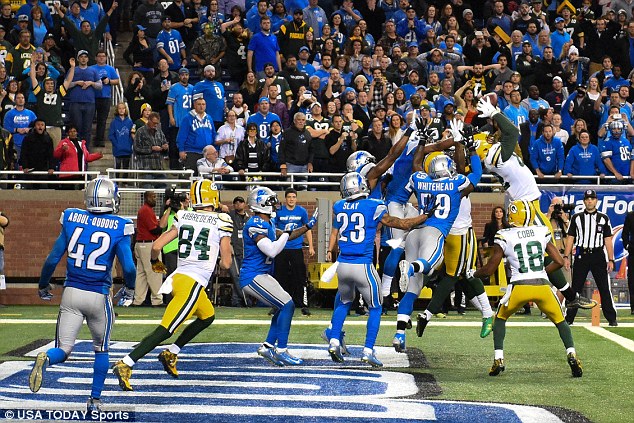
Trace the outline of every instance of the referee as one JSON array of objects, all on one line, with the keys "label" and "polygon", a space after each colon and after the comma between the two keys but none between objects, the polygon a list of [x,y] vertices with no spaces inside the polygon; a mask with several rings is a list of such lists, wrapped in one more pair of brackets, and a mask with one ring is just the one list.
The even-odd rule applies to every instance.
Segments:
[{"label": "referee", "polygon": [[[572,216],[570,222],[564,255],[565,269],[570,270],[570,255],[574,244],[576,251],[572,274],[572,287],[575,292],[580,293],[589,271],[592,272],[601,297],[601,302],[603,313],[610,326],[618,326],[616,310],[615,310],[608,280],[608,272],[612,272],[614,265],[614,256],[612,240],[612,229],[608,216],[596,210],[597,196],[594,190],[585,190],[584,199],[585,210]],[[568,308],[566,315],[566,319],[569,324],[573,324],[577,310]],[[606,262],[604,247],[607,252],[608,261]]]}]

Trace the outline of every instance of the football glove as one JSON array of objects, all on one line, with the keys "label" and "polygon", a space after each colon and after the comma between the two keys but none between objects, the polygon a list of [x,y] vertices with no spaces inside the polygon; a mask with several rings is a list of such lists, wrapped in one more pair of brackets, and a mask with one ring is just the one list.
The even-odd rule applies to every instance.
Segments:
[{"label": "football glove", "polygon": [[480,116],[486,118],[491,117],[496,114],[499,113],[499,109],[492,105],[488,97],[483,97],[478,101],[477,108],[480,113]]},{"label": "football glove", "polygon": [[124,286],[115,294],[114,299],[117,300],[117,306],[127,307],[131,305],[133,301],[134,295],[134,290],[130,288]]},{"label": "football glove", "polygon": [[306,225],[310,231],[311,228],[312,229],[317,222],[319,215],[319,208],[317,207],[314,212],[312,216]]},{"label": "football glove", "polygon": [[291,234],[297,227],[296,223],[287,223],[284,228],[283,231],[283,232],[288,234],[290,236]]},{"label": "football glove", "polygon": [[436,201],[436,197],[435,195],[431,195],[425,204],[422,210],[422,213],[429,217],[433,214],[438,207],[439,205]]},{"label": "football glove", "polygon": [[158,273],[166,274],[167,272],[167,268],[164,264],[163,262],[158,259],[154,259],[153,261],[151,258],[150,263],[151,263],[153,272]]},{"label": "football glove", "polygon": [[463,134],[464,122],[461,120],[454,118],[453,118],[450,123],[450,128],[449,128],[453,138],[455,142],[461,142],[464,138]]},{"label": "football glove", "polygon": [[466,278],[468,279],[472,279],[474,274],[475,274],[475,269],[467,269],[465,273],[466,273]]},{"label": "football glove", "polygon": [[53,297],[53,295],[49,292],[53,290],[53,286],[49,283],[46,287],[38,290],[38,294],[41,300],[50,301]]}]

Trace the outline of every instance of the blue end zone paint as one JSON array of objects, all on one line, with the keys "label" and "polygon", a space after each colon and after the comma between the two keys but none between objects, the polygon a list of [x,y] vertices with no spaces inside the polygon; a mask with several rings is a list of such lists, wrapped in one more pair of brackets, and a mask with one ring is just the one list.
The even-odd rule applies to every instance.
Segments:
[{"label": "blue end zone paint", "polygon": [[[352,355],[343,366],[332,363],[324,345],[291,345],[291,352],[305,359],[305,366],[276,368],[256,354],[257,344],[189,344],[180,355],[178,363],[180,378],[175,380],[165,373],[156,358],[161,349],[156,349],[134,367],[131,383],[135,392],[121,392],[113,375],[108,376],[102,398],[106,410],[136,411],[136,421],[219,422],[261,422],[264,418],[267,423],[308,422],[360,422],[377,421],[404,422],[409,421],[467,423],[522,423],[521,415],[539,416],[540,423],[562,421],[548,411],[534,407],[457,402],[417,400],[420,388],[411,374],[386,370],[376,371],[360,364],[361,347],[351,347]],[[92,342],[79,341],[68,362],[53,366],[47,370],[43,386],[37,395],[28,390],[28,376],[33,362],[7,362],[0,364],[0,409],[17,408],[40,409],[83,409],[90,390],[92,375]],[[392,368],[408,368],[408,355],[395,353],[391,348],[381,348],[377,355]],[[111,364],[129,352],[134,343],[112,342],[110,352]],[[26,355],[34,357],[37,352],[47,350],[47,345]]]}]

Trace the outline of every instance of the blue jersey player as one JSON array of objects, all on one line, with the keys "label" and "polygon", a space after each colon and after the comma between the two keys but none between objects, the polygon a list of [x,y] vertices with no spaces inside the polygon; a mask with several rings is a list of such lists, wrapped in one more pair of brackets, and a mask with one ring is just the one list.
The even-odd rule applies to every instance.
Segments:
[{"label": "blue jersey player", "polygon": [[258,354],[279,366],[302,364],[303,360],[290,354],[287,350],[287,346],[291,323],[295,307],[291,297],[280,285],[276,279],[271,275],[273,271],[273,260],[284,248],[288,240],[292,240],[303,235],[311,229],[317,221],[318,211],[317,209],[307,224],[297,228],[296,223],[288,223],[278,237],[271,216],[279,202],[276,194],[267,187],[256,187],[250,192],[247,202],[254,214],[243,227],[244,260],[240,272],[240,286],[243,292],[256,298],[276,309],[271,321],[270,329],[265,342],[258,349]]},{"label": "blue jersey player", "polygon": [[119,259],[124,273],[125,285],[122,301],[130,304],[133,295],[136,273],[131,250],[131,236],[134,230],[133,223],[129,220],[115,215],[119,204],[119,195],[116,183],[104,178],[89,181],[85,193],[86,210],[70,208],[65,210],[61,217],[61,232],[43,266],[39,284],[39,296],[46,301],[52,298],[49,281],[57,265],[65,253],[67,254],[67,271],[57,323],[55,347],[38,354],[29,379],[30,390],[36,392],[40,389],[47,366],[64,362],[71,353],[78,333],[85,319],[92,336],[95,354],[92,389],[87,407],[89,412],[101,409],[100,397],[109,366],[108,350],[114,315],[112,304],[109,294],[112,283],[111,271],[115,256]]},{"label": "blue jersey player", "polygon": [[[423,227],[412,230],[405,241],[405,259],[398,264],[401,274],[400,286],[402,291],[406,292],[398,306],[397,319],[397,332],[393,340],[393,345],[397,352],[405,351],[405,330],[409,322],[414,303],[423,287],[423,275],[429,275],[442,264],[445,238],[448,234],[459,212],[461,198],[471,192],[482,176],[482,167],[479,159],[474,151],[470,163],[472,171],[467,177],[461,174],[455,175],[455,163],[447,156],[443,154],[437,156],[432,159],[429,166],[429,174],[419,171],[411,175],[410,179],[405,189],[409,194],[414,194],[419,205],[419,209],[428,207],[428,202],[433,202],[437,205],[435,211],[425,223]],[[413,275],[417,276],[410,280]]]},{"label": "blue jersey player", "polygon": [[382,297],[379,288],[379,278],[373,262],[374,241],[379,222],[387,226],[408,229],[423,223],[428,218],[426,214],[407,219],[401,219],[389,216],[387,212],[387,207],[383,201],[369,198],[370,190],[365,179],[359,172],[349,172],[342,178],[340,188],[343,199],[333,205],[333,224],[330,239],[329,251],[333,251],[338,243],[339,251],[337,274],[339,283],[338,292],[340,299],[333,313],[332,325],[329,342],[329,352],[334,362],[344,362],[343,358],[340,337],[343,324],[349,312],[355,296],[355,289],[359,290],[369,309],[369,315],[362,360],[376,368],[383,365],[374,352],[374,346],[380,325]]}]

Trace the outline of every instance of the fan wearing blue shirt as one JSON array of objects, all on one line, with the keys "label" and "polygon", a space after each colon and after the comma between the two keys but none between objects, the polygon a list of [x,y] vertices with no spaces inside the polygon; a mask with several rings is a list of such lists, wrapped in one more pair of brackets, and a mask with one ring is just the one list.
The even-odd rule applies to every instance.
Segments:
[{"label": "fan wearing blue shirt", "polygon": [[160,56],[164,57],[167,60],[170,70],[175,70],[187,66],[187,54],[185,44],[179,31],[173,30],[171,28],[171,18],[168,16],[163,16],[162,21],[162,29],[157,36],[157,43],[156,47]]},{"label": "fan wearing blue shirt", "polygon": [[105,51],[99,50],[96,55],[96,64],[90,67],[96,71],[98,79],[102,82],[102,89],[95,92],[95,104],[97,125],[96,130],[95,147],[101,147],[105,146],[105,136],[106,124],[110,111],[112,92],[112,85],[117,85],[119,82],[119,76],[115,68],[107,64],[107,56]]},{"label": "fan wearing blue shirt", "polygon": [[183,119],[190,111],[192,106],[193,86],[188,83],[190,73],[186,67],[179,70],[179,83],[172,85],[168,93],[166,104],[169,118],[169,127],[166,135],[169,145],[169,153],[170,169],[177,169],[182,166],[179,162],[178,150],[176,144],[176,135]]},{"label": "fan wearing blue shirt", "polygon": [[[15,96],[15,107],[6,113],[3,122],[3,128],[12,134],[15,149],[17,153],[17,157],[20,157],[21,149],[24,138],[29,131],[30,124],[37,119],[37,117],[34,112],[25,108],[25,99],[24,94],[18,92]],[[17,162],[16,164],[16,171],[17,169]]]},{"label": "fan wearing blue shirt", "polygon": [[520,105],[521,99],[521,93],[517,90],[513,90],[510,95],[510,103],[503,111],[504,115],[509,118],[509,120],[519,128],[519,125],[528,120],[528,111],[524,107]]},{"label": "fan wearing blue shirt", "polygon": [[262,79],[264,68],[266,63],[272,63],[277,73],[281,70],[281,65],[280,48],[276,36],[271,31],[271,19],[267,16],[263,16],[260,22],[260,31],[255,33],[249,42],[247,54],[247,65],[249,71],[255,71],[258,77]]},{"label": "fan wearing blue shirt", "polygon": [[279,116],[275,113],[269,111],[270,106],[270,102],[268,97],[261,97],[259,100],[258,112],[250,116],[247,121],[247,125],[251,123],[255,123],[258,128],[258,137],[263,140],[267,139],[271,135],[270,126],[273,121],[281,122]]},{"label": "fan wearing blue shirt", "polygon": [[185,168],[194,170],[196,176],[198,173],[197,161],[203,157],[202,152],[205,146],[214,144],[216,133],[212,119],[205,111],[206,103],[204,98],[200,97],[194,100],[194,110],[191,110],[181,121],[176,141],[179,153],[179,157],[184,163]]},{"label": "fan wearing blue shirt", "polygon": [[[579,142],[571,148],[565,160],[564,169],[563,173],[568,176],[605,176],[607,171],[601,159],[600,151],[597,146],[590,143],[590,133],[586,130],[581,130],[578,136]],[[589,181],[574,181],[584,183],[592,183]]]},{"label": "fan wearing blue shirt", "polygon": [[193,89],[193,99],[201,97],[205,99],[207,108],[206,111],[212,119],[214,123],[215,129],[217,129],[224,124],[225,96],[224,86],[220,82],[214,81],[216,70],[213,65],[206,65],[204,69],[204,79],[196,84]]},{"label": "fan wearing blue shirt", "polygon": [[554,127],[550,124],[544,124],[542,135],[530,146],[530,157],[531,163],[538,177],[542,178],[546,176],[554,176],[558,178],[562,175],[564,164],[564,149],[563,144],[560,139],[554,136]]}]

